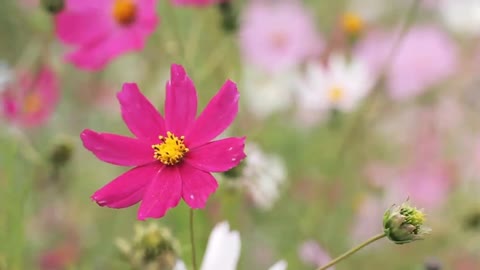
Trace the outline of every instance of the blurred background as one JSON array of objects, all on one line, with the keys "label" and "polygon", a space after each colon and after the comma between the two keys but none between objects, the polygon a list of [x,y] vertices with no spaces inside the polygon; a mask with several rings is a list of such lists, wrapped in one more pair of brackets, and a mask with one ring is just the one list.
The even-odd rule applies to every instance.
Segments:
[{"label": "blurred background", "polygon": [[[136,226],[155,226],[170,230],[168,260],[183,260],[190,270],[191,258],[188,225],[188,208],[183,201],[159,220],[136,221],[137,206],[119,210],[99,207],[89,196],[127,169],[100,162],[82,146],[79,134],[85,128],[131,136],[122,120],[116,95],[124,82],[136,82],[144,94],[162,111],[166,84],[171,63],[181,64],[195,83],[199,97],[199,107],[203,108],[227,78],[237,82],[241,96],[241,109],[233,125],[223,136],[247,136],[246,149],[247,157],[237,168],[216,176],[220,187],[210,198],[205,209],[196,211],[195,221],[197,260],[201,262],[210,232],[217,222],[228,221],[232,230],[239,231],[242,245],[238,269],[266,269],[279,260],[286,260],[289,269],[314,269],[358,243],[382,231],[382,215],[387,208],[406,200],[427,213],[427,224],[434,231],[424,240],[405,245],[396,245],[384,239],[337,265],[335,269],[445,269],[480,270],[480,148],[478,116],[480,109],[480,0],[433,0],[393,1],[371,0],[334,1],[304,0],[264,0],[198,1],[197,5],[188,5],[189,1],[157,0],[155,6],[158,23],[140,48],[116,55],[101,65],[86,67],[68,55],[76,49],[59,32],[60,16],[74,6],[75,0],[1,0],[0,9],[0,269],[147,269],[134,263],[127,242],[140,249],[147,248],[135,242]],[[72,33],[84,33],[80,24]],[[131,1],[140,6],[143,0]]]}]

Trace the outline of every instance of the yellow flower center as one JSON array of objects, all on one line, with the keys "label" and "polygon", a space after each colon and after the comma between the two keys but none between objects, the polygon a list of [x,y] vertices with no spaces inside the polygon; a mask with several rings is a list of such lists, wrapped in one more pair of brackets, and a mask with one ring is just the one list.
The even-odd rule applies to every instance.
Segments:
[{"label": "yellow flower center", "polygon": [[24,112],[29,114],[39,112],[42,106],[42,100],[39,94],[34,92],[35,93],[31,93],[26,96],[23,103],[23,110]]},{"label": "yellow flower center", "polygon": [[167,133],[167,137],[159,136],[161,143],[159,144],[151,145],[154,150],[154,158],[166,165],[174,165],[180,162],[189,150],[185,145],[184,140],[184,136],[178,137],[168,131]]},{"label": "yellow flower center", "polygon": [[354,34],[354,35],[359,33],[363,30],[364,26],[364,23],[361,17],[356,14],[351,12],[346,12],[348,13],[343,14],[341,21],[342,27],[344,31],[350,34]]},{"label": "yellow flower center", "polygon": [[116,21],[120,24],[125,26],[130,24],[135,20],[137,12],[137,7],[133,1],[134,0],[115,0],[113,8],[113,16]]},{"label": "yellow flower center", "polygon": [[342,100],[344,96],[344,92],[342,88],[338,87],[334,86],[336,87],[331,88],[328,93],[328,97],[332,103],[337,103]]}]

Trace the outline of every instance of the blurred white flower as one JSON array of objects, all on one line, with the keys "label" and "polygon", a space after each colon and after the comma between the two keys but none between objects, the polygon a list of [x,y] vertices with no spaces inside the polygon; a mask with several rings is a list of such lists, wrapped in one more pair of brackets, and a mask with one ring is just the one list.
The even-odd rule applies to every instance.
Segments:
[{"label": "blurred white flower", "polygon": [[[238,231],[230,231],[229,223],[225,221],[216,225],[210,234],[202,264],[200,270],[235,270],[240,256],[241,244],[240,236]],[[187,269],[185,265],[182,261],[178,261],[174,269],[175,270],[185,270]]]},{"label": "blurred white flower", "polygon": [[270,209],[278,198],[281,186],[286,180],[288,174],[283,161],[279,156],[264,153],[256,144],[248,143],[245,150],[248,158],[245,159],[245,166],[241,178],[241,183],[247,188],[248,192],[256,205],[260,208],[266,210]]},{"label": "blurred white flower", "polygon": [[201,268],[203,270],[214,270],[219,269],[232,270],[236,269],[241,249],[241,243],[240,236],[238,231],[230,231],[228,222],[222,222],[215,226],[210,235],[204,257]]},{"label": "blurred white flower", "polygon": [[309,63],[304,74],[298,78],[296,85],[298,89],[297,93],[300,110],[305,112],[301,114],[310,114],[312,118],[320,116],[322,112],[328,111],[334,109],[345,112],[352,111],[371,89],[374,82],[374,78],[370,73],[366,65],[358,59],[354,58],[348,60],[344,55],[332,54],[328,60],[327,66],[317,61]]},{"label": "blurred white flower", "polygon": [[6,89],[7,84],[12,80],[13,75],[11,70],[8,64],[4,61],[0,61],[0,92],[1,92]]},{"label": "blurred white flower", "polygon": [[279,261],[269,268],[269,270],[286,270],[287,268],[287,262],[283,260]]},{"label": "blurred white flower", "polygon": [[453,31],[460,33],[473,35],[480,34],[480,1],[476,0],[439,0],[438,6],[439,12],[441,18],[448,27]]},{"label": "blurred white flower", "polygon": [[[224,221],[216,225],[210,234],[202,264],[200,270],[235,270],[237,265],[241,250],[241,243],[240,236],[238,231],[231,231],[228,222]],[[268,270],[285,270],[287,265],[285,261],[280,261],[270,268]],[[183,261],[178,261],[174,269],[175,270],[187,270],[187,269]]]},{"label": "blurred white flower", "polygon": [[256,117],[265,118],[274,113],[286,110],[292,103],[293,77],[294,79],[293,73],[289,72],[270,74],[248,67],[244,71],[244,85],[243,89],[245,90],[246,104],[248,108]]}]

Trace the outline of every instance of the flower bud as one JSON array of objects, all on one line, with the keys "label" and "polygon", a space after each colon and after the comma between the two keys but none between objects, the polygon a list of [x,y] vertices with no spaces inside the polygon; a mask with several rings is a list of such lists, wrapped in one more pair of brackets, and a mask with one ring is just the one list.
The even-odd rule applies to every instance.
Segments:
[{"label": "flower bud", "polygon": [[393,206],[384,213],[383,224],[385,235],[392,241],[397,244],[402,244],[409,243],[413,241],[423,239],[424,235],[430,232],[430,229],[423,226],[426,217],[422,211],[408,205],[408,201],[399,206],[395,205]]},{"label": "flower bud", "polygon": [[133,268],[148,269],[161,269],[170,270],[174,268],[178,257],[178,242],[173,237],[167,228],[160,227],[153,223],[148,226],[138,225],[135,228],[135,234],[133,240],[130,242],[124,239],[118,239],[116,242],[117,247],[122,255],[128,260]]},{"label": "flower bud", "polygon": [[60,12],[64,9],[65,5],[65,0],[41,0],[41,4],[43,8],[47,11],[52,14],[56,14]]},{"label": "flower bud", "polygon": [[67,137],[59,137],[54,143],[49,154],[49,159],[52,164],[56,167],[61,167],[67,163],[71,158],[73,151],[73,147],[74,149],[73,143],[71,139]]}]

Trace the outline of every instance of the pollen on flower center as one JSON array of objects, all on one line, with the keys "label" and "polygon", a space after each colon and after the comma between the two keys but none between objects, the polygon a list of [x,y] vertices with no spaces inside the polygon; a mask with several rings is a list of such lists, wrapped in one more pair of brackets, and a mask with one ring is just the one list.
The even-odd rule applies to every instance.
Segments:
[{"label": "pollen on flower center", "polygon": [[344,96],[344,91],[342,88],[338,87],[333,87],[329,90],[328,97],[331,102],[336,103],[342,100]]},{"label": "pollen on flower center", "polygon": [[116,21],[120,24],[125,26],[130,24],[135,20],[137,12],[137,7],[133,0],[115,0],[113,7],[113,16]]},{"label": "pollen on flower center", "polygon": [[351,12],[347,12],[342,16],[341,23],[344,31],[350,34],[356,34],[360,33],[363,29],[364,27],[364,23],[361,17],[356,14]]},{"label": "pollen on flower center", "polygon": [[25,98],[23,104],[23,109],[25,113],[34,113],[38,112],[41,108],[42,104],[42,102],[41,98],[38,93],[29,93]]},{"label": "pollen on flower center", "polygon": [[154,158],[166,165],[174,165],[178,163],[182,160],[184,156],[189,150],[186,146],[184,142],[184,136],[178,137],[172,133],[168,131],[166,137],[162,136],[158,136],[162,143],[153,145],[151,146],[154,150]]}]

